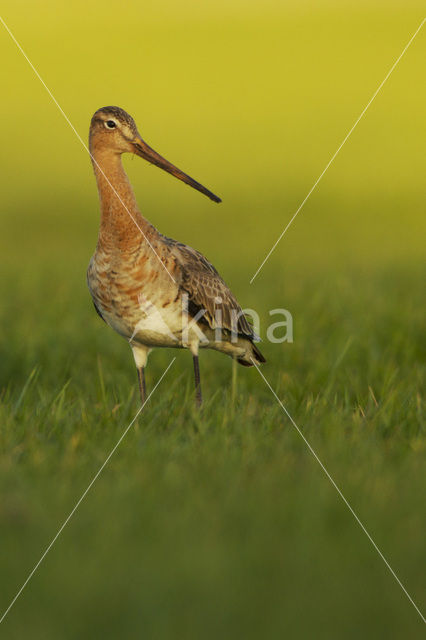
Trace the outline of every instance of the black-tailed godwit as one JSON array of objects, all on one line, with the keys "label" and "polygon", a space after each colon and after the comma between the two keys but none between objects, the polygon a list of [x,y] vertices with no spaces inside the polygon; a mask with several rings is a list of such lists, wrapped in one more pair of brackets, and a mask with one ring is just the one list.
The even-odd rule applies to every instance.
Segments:
[{"label": "black-tailed godwit", "polygon": [[257,338],[234,296],[211,263],[197,250],[162,235],[140,212],[130,183],[122,165],[121,158],[122,153],[134,153],[170,173],[216,202],[221,202],[219,198],[159,155],[143,141],[131,116],[119,107],[104,107],[95,112],[90,125],[89,146],[100,198],[101,219],[97,246],[88,268],[88,285],[97,312],[106,323],[128,340],[132,349],[138,373],[141,402],[145,402],[146,395],[144,370],[150,350],[155,347],[189,348],[193,357],[197,405],[201,404],[201,391],[198,356],[199,347],[212,348],[229,355],[243,365],[250,366],[266,361],[254,343]]}]

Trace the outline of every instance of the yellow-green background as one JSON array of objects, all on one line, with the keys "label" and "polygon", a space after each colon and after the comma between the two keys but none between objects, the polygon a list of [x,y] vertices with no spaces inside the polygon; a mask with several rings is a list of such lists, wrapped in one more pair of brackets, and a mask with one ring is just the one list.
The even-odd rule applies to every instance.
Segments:
[{"label": "yellow-green background", "polygon": [[[420,3],[232,2],[128,2],[121,6],[113,3],[6,3],[2,13],[23,48],[84,140],[92,113],[101,105],[118,104],[133,114],[142,133],[155,148],[223,196],[223,206],[217,207],[157,170],[136,160],[128,167],[143,211],[164,231],[206,249],[220,247],[211,258],[231,260],[237,254],[240,269],[251,276],[423,18]],[[421,206],[424,189],[422,158],[425,144],[424,33],[420,33],[336,160],[263,275],[264,282],[275,273],[273,267],[289,268],[284,256],[308,254],[314,265],[336,253],[347,261],[419,259],[425,220]],[[87,228],[80,242],[92,240],[97,222],[97,199],[88,159],[75,136],[12,41],[2,33],[2,156],[2,215],[19,215],[23,229],[48,217],[51,234],[58,225],[65,232],[84,219]]]},{"label": "yellow-green background", "polygon": [[[224,199],[219,206],[139,159],[124,159],[143,213],[163,232],[202,250],[216,265],[243,304],[257,309],[265,322],[268,309],[284,306],[294,314],[295,345],[262,345],[269,362],[263,371],[312,440],[419,606],[425,593],[420,561],[424,556],[424,519],[420,509],[425,445],[421,398],[425,207],[425,74],[426,26],[418,35],[252,286],[249,280],[424,17],[422,2],[318,2],[250,1],[26,2],[5,0],[1,15],[84,141],[92,112],[111,103],[130,111],[147,143]],[[159,637],[420,637],[421,620],[297,437],[255,371],[240,371],[237,407],[229,398],[230,362],[216,354],[203,354],[202,368],[207,406],[202,420],[191,413],[191,364],[181,353],[165,387],[112,463],[4,622],[6,638]],[[0,26],[1,100],[0,168],[1,350],[2,447],[1,452],[3,556],[1,608],[5,608],[137,408],[133,367],[127,345],[98,321],[85,288],[85,269],[96,242],[99,205],[89,157],[5,29]],[[171,354],[153,354],[148,374],[150,388],[168,363]]]}]

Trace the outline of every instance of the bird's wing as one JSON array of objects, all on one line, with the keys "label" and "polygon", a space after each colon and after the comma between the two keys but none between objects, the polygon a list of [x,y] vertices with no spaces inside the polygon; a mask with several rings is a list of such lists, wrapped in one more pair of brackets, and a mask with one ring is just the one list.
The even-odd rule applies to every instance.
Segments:
[{"label": "bird's wing", "polygon": [[257,338],[253,330],[236,299],[215,268],[201,253],[186,245],[174,241],[170,248],[180,267],[181,277],[180,286],[188,295],[188,311],[194,316],[200,309],[205,310],[203,318],[213,330],[218,327],[229,331],[242,334],[252,340]]}]

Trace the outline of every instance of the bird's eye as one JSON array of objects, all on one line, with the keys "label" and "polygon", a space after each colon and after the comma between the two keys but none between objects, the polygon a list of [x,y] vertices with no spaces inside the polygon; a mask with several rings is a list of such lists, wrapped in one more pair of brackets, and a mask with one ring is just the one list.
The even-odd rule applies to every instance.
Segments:
[{"label": "bird's eye", "polygon": [[116,126],[116,125],[115,121],[111,120],[109,120],[105,122],[105,126],[110,129],[114,129]]}]

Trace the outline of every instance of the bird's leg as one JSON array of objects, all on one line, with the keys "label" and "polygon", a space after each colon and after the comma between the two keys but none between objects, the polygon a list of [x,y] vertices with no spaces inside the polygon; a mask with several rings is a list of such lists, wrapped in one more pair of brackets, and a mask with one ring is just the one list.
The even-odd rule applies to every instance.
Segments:
[{"label": "bird's leg", "polygon": [[202,403],[202,397],[200,377],[199,362],[198,355],[193,355],[195,386],[196,395],[195,398],[197,407],[200,408]]},{"label": "bird's leg", "polygon": [[237,386],[237,362],[236,358],[232,358],[232,372],[231,393],[231,401],[232,407],[233,409],[235,405]]},{"label": "bird's leg", "polygon": [[144,404],[146,400],[146,394],[145,375],[144,370],[147,363],[147,359],[149,351],[149,348],[143,345],[137,344],[130,342],[137,370],[141,403]]},{"label": "bird's leg", "polygon": [[143,406],[146,400],[146,387],[145,378],[144,367],[139,367],[141,368],[137,368],[139,387],[141,403]]}]

